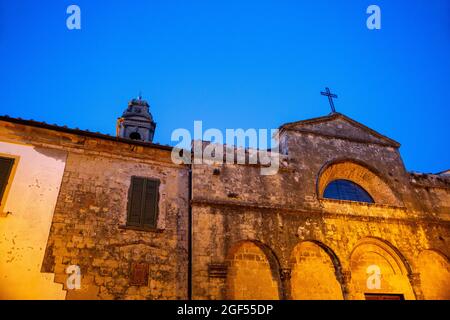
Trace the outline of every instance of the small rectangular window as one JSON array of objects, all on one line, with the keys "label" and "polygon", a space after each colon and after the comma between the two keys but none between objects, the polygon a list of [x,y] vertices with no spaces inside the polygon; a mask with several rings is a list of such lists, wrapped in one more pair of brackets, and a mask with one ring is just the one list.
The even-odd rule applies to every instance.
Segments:
[{"label": "small rectangular window", "polygon": [[133,176],[131,179],[131,183],[128,196],[128,204],[127,225],[132,226],[146,228],[156,228],[157,224],[159,196],[159,181],[160,180]]},{"label": "small rectangular window", "polygon": [[14,163],[14,159],[10,158],[8,158],[0,157],[0,205],[3,205],[3,197],[7,187],[10,176]]},{"label": "small rectangular window", "polygon": [[368,300],[404,300],[404,298],[403,294],[385,294],[379,293],[381,294],[373,293],[365,293],[365,299]]}]

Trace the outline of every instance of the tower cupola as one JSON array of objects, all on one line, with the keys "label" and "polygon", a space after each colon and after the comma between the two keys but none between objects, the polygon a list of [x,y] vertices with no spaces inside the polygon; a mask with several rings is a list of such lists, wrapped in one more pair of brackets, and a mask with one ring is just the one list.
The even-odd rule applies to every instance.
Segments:
[{"label": "tower cupola", "polygon": [[117,136],[124,138],[152,143],[156,125],[149,110],[150,107],[146,100],[142,99],[141,94],[137,99],[133,99],[128,103],[128,107],[117,121]]}]

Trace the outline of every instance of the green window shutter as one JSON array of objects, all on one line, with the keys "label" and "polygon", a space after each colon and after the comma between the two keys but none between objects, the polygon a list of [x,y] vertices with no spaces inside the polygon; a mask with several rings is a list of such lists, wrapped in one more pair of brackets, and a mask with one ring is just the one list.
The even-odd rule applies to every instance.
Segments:
[{"label": "green window shutter", "polygon": [[145,179],[138,177],[132,177],[131,184],[129,192],[128,205],[128,214],[127,225],[136,226],[141,226],[141,212],[142,200],[144,188]]},{"label": "green window shutter", "polygon": [[0,206],[3,202],[3,196],[7,186],[11,171],[14,163],[14,159],[10,158],[6,158],[0,157]]},{"label": "green window shutter", "polygon": [[159,180],[151,179],[140,177],[136,177],[132,176],[128,199],[128,206],[127,225],[145,227],[156,228],[158,212],[159,192]]},{"label": "green window shutter", "polygon": [[145,200],[143,208],[143,224],[147,227],[156,228],[157,222],[158,211],[159,185],[159,181],[156,180],[146,179],[145,196]]}]

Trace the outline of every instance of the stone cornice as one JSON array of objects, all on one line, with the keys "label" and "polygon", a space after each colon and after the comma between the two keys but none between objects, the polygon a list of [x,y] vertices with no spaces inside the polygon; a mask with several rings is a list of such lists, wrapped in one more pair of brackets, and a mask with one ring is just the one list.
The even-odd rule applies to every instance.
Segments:
[{"label": "stone cornice", "polygon": [[[190,200],[193,206],[200,206],[222,208],[234,208],[240,210],[267,211],[273,211],[288,213],[298,213],[325,218],[336,218],[371,222],[390,221],[395,223],[412,224],[422,223],[444,225],[448,225],[450,228],[450,221],[437,218],[435,216],[427,217],[417,217],[418,212],[409,212],[406,208],[375,204],[347,203],[356,206],[366,205],[373,206],[380,208],[384,208],[388,210],[400,210],[406,213],[411,213],[415,216],[411,218],[405,217],[405,218],[381,216],[371,216],[356,214],[351,214],[328,211],[322,208],[302,208],[286,206],[281,206],[249,202],[237,201],[229,201],[198,198]],[[324,201],[339,202],[346,202],[344,201],[328,199]],[[426,215],[429,213],[420,212],[421,215]]]}]

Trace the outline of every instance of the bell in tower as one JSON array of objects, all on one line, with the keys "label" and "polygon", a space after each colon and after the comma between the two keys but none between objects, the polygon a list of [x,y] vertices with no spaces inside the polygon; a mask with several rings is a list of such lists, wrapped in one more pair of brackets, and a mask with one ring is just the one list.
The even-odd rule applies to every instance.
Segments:
[{"label": "bell in tower", "polygon": [[149,104],[139,95],[138,99],[133,99],[129,102],[128,107],[117,121],[116,131],[118,137],[147,142],[152,142],[156,126],[152,116],[149,110]]}]

